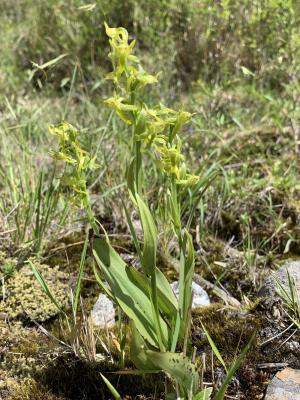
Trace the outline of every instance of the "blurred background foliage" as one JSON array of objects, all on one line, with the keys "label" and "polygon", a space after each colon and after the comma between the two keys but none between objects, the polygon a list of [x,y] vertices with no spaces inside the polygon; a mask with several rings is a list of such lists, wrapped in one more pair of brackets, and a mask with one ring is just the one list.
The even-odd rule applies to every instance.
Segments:
[{"label": "blurred background foliage", "polygon": [[[30,171],[37,171],[44,166],[43,186],[52,185],[54,167],[47,154],[54,140],[48,133],[48,125],[66,119],[82,131],[83,145],[95,155],[102,171],[89,176],[92,191],[104,197],[104,207],[118,214],[114,222],[119,223],[121,215],[118,209],[121,177],[126,160],[127,138],[126,128],[103,107],[102,101],[113,88],[104,77],[111,67],[107,57],[109,51],[107,38],[104,31],[104,20],[111,26],[124,26],[137,42],[136,53],[149,73],[161,72],[159,83],[146,94],[155,102],[160,101],[172,107],[182,107],[195,113],[192,124],[184,133],[184,150],[193,170],[199,173],[216,164],[223,172],[209,189],[199,208],[200,228],[232,242],[241,249],[250,244],[261,252],[293,250],[299,253],[299,228],[300,198],[299,190],[300,108],[300,4],[296,0],[98,0],[89,2],[81,0],[1,0],[0,5],[0,84],[1,148],[2,164],[0,172],[5,179],[0,196],[0,209],[5,217],[16,205],[27,205],[29,211],[25,215],[35,215],[34,201],[30,194],[39,188],[40,178]],[[19,216],[19,224],[23,233],[19,241],[30,238],[27,217]],[[6,230],[14,228],[13,214],[9,214]],[[161,187],[152,168],[153,187]]]},{"label": "blurred background foliage", "polygon": [[[208,84],[230,85],[239,80],[244,72],[261,86],[282,91],[297,72],[300,46],[299,35],[299,19],[300,7],[296,1],[288,0],[199,0],[126,0],[104,0],[87,3],[81,0],[14,0],[2,0],[0,6],[2,36],[1,79],[7,90],[11,90],[17,79],[16,71],[21,71],[25,74],[32,69],[31,61],[42,64],[62,54],[69,54],[47,78],[47,82],[55,85],[58,89],[67,86],[71,79],[74,65],[78,65],[87,86],[95,89],[100,86],[104,71],[109,67],[107,61],[107,42],[102,24],[106,21],[112,26],[125,26],[137,41],[139,48],[139,53],[149,67],[156,70],[161,69],[167,92],[171,87],[173,92],[188,88],[199,79]],[[37,74],[36,79],[43,81],[43,77]]]}]

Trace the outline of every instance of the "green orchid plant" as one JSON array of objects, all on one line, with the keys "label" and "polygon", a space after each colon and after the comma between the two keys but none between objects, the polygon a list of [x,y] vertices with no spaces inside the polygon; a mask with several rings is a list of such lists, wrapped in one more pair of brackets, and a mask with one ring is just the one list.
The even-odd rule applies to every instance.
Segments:
[{"label": "green orchid plant", "polygon": [[[105,100],[105,105],[116,112],[122,121],[132,129],[131,142],[131,158],[128,165],[125,177],[130,198],[140,218],[143,234],[143,241],[139,238],[130,217],[128,209],[124,206],[132,238],[142,268],[138,269],[128,266],[110,244],[107,234],[100,236],[102,228],[93,215],[89,199],[86,182],[88,170],[96,168],[95,160],[81,148],[76,129],[65,122],[50,129],[60,140],[59,150],[52,153],[54,157],[65,161],[66,167],[64,182],[75,194],[78,204],[86,209],[89,221],[94,231],[93,252],[96,263],[94,271],[99,285],[118,306],[130,320],[131,331],[130,356],[137,369],[145,373],[151,373],[164,371],[174,382],[175,391],[173,395],[175,399],[208,399],[211,390],[199,391],[199,374],[192,355],[188,349],[191,314],[192,291],[191,287],[194,270],[194,252],[193,242],[190,232],[191,214],[185,226],[182,221],[182,197],[186,190],[196,185],[200,178],[188,172],[182,150],[182,144],[179,134],[183,125],[190,121],[192,114],[181,110],[176,111],[159,104],[153,107],[142,101],[142,93],[146,86],[156,84],[159,76],[149,75],[142,67],[138,58],[133,54],[135,41],[129,43],[128,32],[123,28],[112,28],[105,25],[111,49],[109,55],[114,69],[106,77],[114,83],[114,92],[112,97]],[[147,190],[145,160],[149,155],[153,157],[159,172],[164,178],[166,197],[164,208],[178,242],[180,264],[179,285],[179,298],[175,296],[169,283],[157,264],[158,231],[157,222],[148,204],[146,194]]]}]

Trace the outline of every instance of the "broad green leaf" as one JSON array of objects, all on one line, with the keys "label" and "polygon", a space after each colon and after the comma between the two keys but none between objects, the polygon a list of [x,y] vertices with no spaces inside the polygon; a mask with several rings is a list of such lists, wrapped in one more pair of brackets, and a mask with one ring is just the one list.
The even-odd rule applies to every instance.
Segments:
[{"label": "broad green leaf", "polygon": [[169,352],[158,352],[151,350],[146,350],[145,352],[147,357],[151,360],[151,362],[156,368],[161,370],[167,373],[181,385],[185,388],[186,392],[190,392],[191,388],[193,393],[198,390],[199,386],[199,375],[195,365],[191,363],[190,359],[188,357],[181,354]]},{"label": "broad green leaf", "polygon": [[[170,285],[170,284],[164,274],[157,268],[156,269],[156,280],[158,292],[159,302],[163,302],[168,311],[163,311],[170,314],[175,314],[178,308],[178,301]],[[164,308],[163,305],[162,308]]]},{"label": "broad green leaf", "polygon": [[191,305],[192,297],[192,280],[194,272],[194,249],[191,235],[185,230],[186,244],[186,253],[184,260],[184,281],[183,294],[182,305],[184,312],[184,318],[186,318],[189,309]]},{"label": "broad green leaf", "polygon": [[207,388],[198,393],[194,396],[193,395],[193,400],[209,400],[213,390],[210,386],[210,388]]},{"label": "broad green leaf", "polygon": [[133,321],[132,320],[130,325],[131,329],[131,333],[130,354],[130,358],[138,369],[144,371],[158,371],[156,367],[151,361],[145,352],[146,349],[149,349],[149,347],[137,329]]},{"label": "broad green leaf", "polygon": [[135,159],[133,158],[130,163],[127,169],[126,177],[127,181],[127,185],[129,190],[129,193],[133,202],[136,203],[135,196],[136,191],[135,184],[134,173],[135,163]]},{"label": "broad green leaf", "polygon": [[157,230],[152,216],[148,207],[138,194],[136,194],[136,199],[143,230],[144,236],[144,242],[142,260],[141,260],[143,268],[146,274],[152,276],[155,274],[156,262],[157,238]]},{"label": "broad green leaf", "polygon": [[127,221],[134,244],[138,255],[140,260],[142,259],[142,254],[139,242],[136,231],[132,222],[127,208],[124,202],[123,205],[125,212]]},{"label": "broad green leaf", "polygon": [[185,230],[181,248],[180,261],[179,286],[179,306],[172,341],[171,351],[175,351],[179,337],[185,336],[185,328],[188,324],[189,312],[191,306],[192,294],[192,281],[194,270],[194,251],[192,239],[191,235]]},{"label": "broad green leaf", "polygon": [[199,385],[199,375],[195,366],[188,357],[178,353],[168,352],[160,352],[151,350],[145,343],[145,342],[133,325],[132,328],[131,358],[139,369],[150,370],[163,371],[169,375],[185,388],[185,390],[188,394],[192,388],[193,393],[197,392]]},{"label": "broad green leaf", "polygon": [[98,284],[111,300],[116,302],[116,300],[113,294],[107,284],[104,283],[99,274],[99,272],[102,270],[98,270],[94,262],[93,264],[93,272],[96,280]]},{"label": "broad green leaf", "polygon": [[[175,316],[177,311],[178,306],[178,302],[169,283],[161,271],[156,267],[156,276],[157,292],[159,308],[162,313],[166,314],[166,316],[171,317]],[[138,284],[144,289],[145,293],[149,292],[150,283],[150,279],[135,270],[131,270],[131,272],[134,277],[138,282]]]},{"label": "broad green leaf", "polygon": [[[155,324],[151,310],[151,303],[149,297],[149,293],[139,283],[139,279],[136,278],[138,271],[129,268],[111,246],[111,245],[104,240],[98,238],[94,240],[94,248],[93,253],[107,283],[117,302],[126,315],[135,322],[137,328],[141,335],[153,346],[158,346]],[[168,342],[168,328],[162,317],[159,317],[162,330],[162,336],[165,346]]]}]

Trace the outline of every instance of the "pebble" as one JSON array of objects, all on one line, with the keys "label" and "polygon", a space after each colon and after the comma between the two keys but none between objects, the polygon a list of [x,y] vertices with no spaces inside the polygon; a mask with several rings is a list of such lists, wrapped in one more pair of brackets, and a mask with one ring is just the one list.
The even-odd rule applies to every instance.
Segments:
[{"label": "pebble", "polygon": [[[201,286],[194,282],[192,282],[193,298],[192,305],[192,309],[195,309],[202,306],[206,306],[210,304],[210,300],[208,295],[207,293]],[[171,285],[172,289],[174,293],[177,298],[179,297],[179,281],[174,281]]]},{"label": "pebble", "polygon": [[96,302],[93,307],[92,312],[91,310],[91,315],[94,325],[102,328],[109,327],[113,327],[115,324],[115,308],[113,302],[104,294],[100,294]]},{"label": "pebble", "polygon": [[272,380],[270,385],[268,387],[266,394],[265,400],[300,400],[300,370],[290,368],[286,368],[279,372],[278,372]]}]

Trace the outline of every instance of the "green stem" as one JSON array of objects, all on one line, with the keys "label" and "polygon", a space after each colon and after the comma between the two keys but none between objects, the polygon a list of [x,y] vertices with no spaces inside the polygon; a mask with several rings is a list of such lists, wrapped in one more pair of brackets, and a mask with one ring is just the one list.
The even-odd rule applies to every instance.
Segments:
[{"label": "green stem", "polygon": [[186,342],[189,329],[189,315],[190,307],[189,300],[191,297],[191,287],[187,287],[186,282],[186,277],[188,273],[187,268],[187,261],[186,257],[187,245],[187,238],[186,234],[182,234],[181,215],[180,203],[178,200],[177,184],[173,178],[171,185],[172,211],[171,209],[174,228],[178,241],[180,253],[179,289],[178,310],[176,318],[175,327],[172,340],[171,351],[175,351],[178,341],[181,336],[180,327],[183,326],[184,330],[183,336],[185,341],[185,349],[186,347]]},{"label": "green stem", "polygon": [[93,229],[95,235],[99,235],[99,230],[91,205],[90,197],[86,187],[85,188],[85,194],[86,194],[84,202],[84,207],[86,211],[88,219],[89,222]]},{"label": "green stem", "polygon": [[141,195],[142,177],[141,175],[142,171],[141,169],[142,165],[141,144],[141,142],[134,139],[135,162],[135,178],[136,192],[140,195]]},{"label": "green stem", "polygon": [[172,208],[171,213],[173,222],[174,230],[178,239],[180,249],[182,245],[181,231],[182,227],[181,222],[181,209],[180,204],[178,201],[178,197],[177,186],[176,182],[174,178],[172,178],[171,187],[171,194]]},{"label": "green stem", "polygon": [[155,323],[156,327],[156,331],[158,340],[158,344],[161,352],[165,352],[165,348],[162,339],[162,333],[161,326],[159,318],[159,312],[157,294],[156,276],[154,271],[154,274],[150,277],[151,283],[151,300],[153,316]]}]

